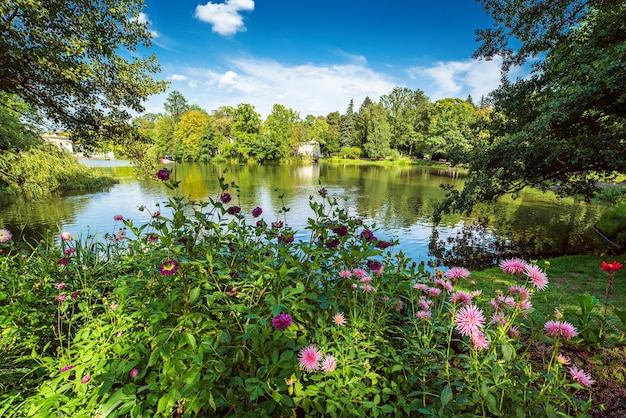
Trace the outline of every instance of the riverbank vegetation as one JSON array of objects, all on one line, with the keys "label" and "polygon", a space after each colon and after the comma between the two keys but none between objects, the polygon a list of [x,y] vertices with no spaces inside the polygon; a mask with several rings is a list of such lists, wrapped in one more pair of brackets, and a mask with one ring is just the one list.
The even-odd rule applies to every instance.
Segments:
[{"label": "riverbank vegetation", "polygon": [[[206,202],[193,202],[175,196],[162,206],[144,208],[153,220],[142,225],[115,213],[116,226],[107,236],[75,236],[70,230],[28,249],[11,240],[11,231],[1,230],[0,320],[3,326],[0,355],[3,363],[0,400],[2,416],[42,416],[61,413],[72,416],[291,416],[295,414],[337,416],[451,416],[464,414],[498,416],[590,416],[623,411],[624,342],[626,325],[621,262],[597,259],[561,271],[565,263],[502,259],[498,268],[478,273],[458,266],[445,270],[414,261],[392,251],[396,242],[377,239],[375,229],[346,213],[323,187],[310,200],[309,238],[295,241],[287,211],[275,219],[265,219],[262,206],[244,210],[237,202],[243,191],[221,178],[219,190]],[[179,187],[167,170],[160,170],[157,178],[174,191]],[[588,272],[593,272],[588,287],[575,289]],[[600,395],[608,387],[615,399]]]}]

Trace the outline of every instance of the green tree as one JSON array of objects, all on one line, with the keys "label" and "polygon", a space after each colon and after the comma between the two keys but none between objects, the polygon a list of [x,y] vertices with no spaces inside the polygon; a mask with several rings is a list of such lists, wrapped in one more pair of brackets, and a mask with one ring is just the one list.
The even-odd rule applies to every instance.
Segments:
[{"label": "green tree", "polygon": [[425,150],[425,144],[430,123],[430,116],[429,112],[430,102],[427,96],[420,90],[413,91],[404,87],[395,87],[390,94],[381,96],[381,102],[389,112],[389,117],[391,132],[391,147],[410,156],[414,154]]},{"label": "green tree", "polygon": [[149,95],[164,91],[166,83],[154,79],[151,74],[161,71],[154,56],[141,56],[136,52],[139,46],[151,47],[151,36],[146,23],[140,21],[139,16],[144,6],[141,0],[124,1],[112,0],[76,0],[71,2],[58,0],[37,1],[23,0],[0,1],[0,91],[15,95],[61,128],[71,131],[74,137],[90,142],[100,137],[117,138],[129,129],[130,110],[141,113],[144,109],[142,104]]},{"label": "green tree", "polygon": [[256,151],[261,129],[261,118],[252,105],[241,103],[236,108],[226,107],[222,109],[232,117],[233,123],[231,134],[232,134],[232,141],[229,145],[229,152],[232,157],[241,161],[246,161],[250,159],[257,159]]},{"label": "green tree", "polygon": [[265,140],[260,143],[264,149],[257,150],[259,159],[264,160],[272,160],[276,161],[288,158],[290,153],[290,144],[296,123],[299,119],[299,114],[291,109],[279,104],[275,104],[271,112],[266,119],[263,126],[264,133],[263,135]]},{"label": "green tree", "polygon": [[354,107],[354,103],[353,99],[351,99],[348,107],[345,114],[342,118],[341,125],[341,147],[352,147],[355,142],[355,122]]},{"label": "green tree", "polygon": [[438,154],[443,156],[454,163],[462,163],[471,161],[470,154],[476,141],[475,137],[476,133],[474,128],[476,121],[476,108],[471,104],[464,100],[458,99],[447,98],[435,102],[432,108],[432,114],[431,123],[429,129],[428,147],[431,154]]},{"label": "green tree", "polygon": [[374,103],[368,96],[366,96],[358,111],[355,115],[355,140],[352,146],[362,147],[367,140],[368,135],[369,117],[371,116],[370,111]]},{"label": "green tree", "polygon": [[384,106],[380,103],[371,103],[365,112],[367,123],[367,136],[363,148],[368,157],[375,159],[380,159],[389,155],[390,150],[389,143],[390,145],[391,132],[388,120],[388,113]]},{"label": "green tree", "polygon": [[180,91],[173,90],[167,98],[164,104],[164,109],[174,120],[176,124],[179,121],[183,113],[189,110],[189,105],[186,99]]},{"label": "green tree", "polygon": [[556,184],[563,194],[583,193],[589,197],[595,191],[598,177],[615,171],[626,172],[626,154],[624,148],[626,125],[626,91],[623,87],[626,73],[626,4],[622,1],[542,1],[530,2],[482,0],[483,7],[493,16],[495,28],[477,31],[482,44],[475,55],[488,58],[503,56],[503,71],[509,71],[512,66],[526,63],[529,58],[533,58],[533,73],[529,78],[512,82],[504,80],[502,86],[493,93],[494,112],[490,129],[493,138],[491,146],[483,148],[474,154],[469,178],[462,191],[449,190],[439,211],[469,211],[476,201],[492,200],[507,193],[516,193],[526,186],[545,188]]},{"label": "green tree", "polygon": [[328,114],[325,119],[326,123],[328,126],[328,134],[325,138],[325,142],[321,146],[321,151],[324,156],[337,155],[341,149],[341,117],[340,112],[336,111]]},{"label": "green tree", "polygon": [[158,155],[162,156],[163,154],[174,153],[174,134],[175,126],[173,118],[169,115],[165,115],[156,121],[154,129],[154,144]]},{"label": "green tree", "polygon": [[182,114],[179,121],[176,125],[174,136],[176,143],[182,145],[181,149],[183,154],[182,159],[194,161],[209,161],[217,152],[218,142],[213,129],[210,116],[205,111],[199,110],[190,110]]}]

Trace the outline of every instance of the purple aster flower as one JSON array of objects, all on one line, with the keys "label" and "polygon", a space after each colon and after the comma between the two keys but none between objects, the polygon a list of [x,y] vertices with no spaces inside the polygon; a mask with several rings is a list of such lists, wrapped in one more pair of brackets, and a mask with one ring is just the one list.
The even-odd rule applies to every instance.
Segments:
[{"label": "purple aster flower", "polygon": [[276,316],[272,319],[272,326],[276,329],[285,329],[289,327],[292,323],[292,319],[290,315],[285,313],[286,314],[280,314]]},{"label": "purple aster flower", "polygon": [[61,258],[58,262],[59,265],[67,265],[71,260],[70,258],[64,257],[66,258]]},{"label": "purple aster flower", "polygon": [[340,240],[337,238],[334,239],[326,243],[326,247],[331,248],[337,248],[340,244]]},{"label": "purple aster flower", "polygon": [[241,208],[238,206],[232,206],[227,209],[227,213],[231,215],[239,214],[241,212]]},{"label": "purple aster flower", "polygon": [[262,214],[262,210],[261,208],[257,206],[252,211],[252,216],[254,217],[258,217]]},{"label": "purple aster flower", "polygon": [[231,200],[231,196],[228,192],[224,192],[220,197],[220,201],[225,204],[230,202]]},{"label": "purple aster flower", "polygon": [[349,231],[347,227],[344,225],[342,225],[338,227],[332,229],[333,232],[339,236],[344,236],[348,235]]},{"label": "purple aster flower", "polygon": [[179,265],[177,261],[175,260],[166,260],[164,261],[163,261],[160,267],[160,273],[164,276],[169,276],[173,275],[178,271]]}]

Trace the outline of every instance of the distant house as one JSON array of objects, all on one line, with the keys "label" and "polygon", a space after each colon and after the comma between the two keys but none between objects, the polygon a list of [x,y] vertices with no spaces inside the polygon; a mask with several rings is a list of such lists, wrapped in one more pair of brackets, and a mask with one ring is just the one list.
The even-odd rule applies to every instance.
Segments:
[{"label": "distant house", "polygon": [[321,157],[321,153],[320,146],[319,142],[315,140],[310,141],[301,145],[297,148],[296,152],[298,156],[308,156],[316,160]]},{"label": "distant house", "polygon": [[45,143],[49,143],[55,145],[61,150],[73,154],[74,152],[73,145],[67,136],[51,134],[43,134],[41,137]]}]

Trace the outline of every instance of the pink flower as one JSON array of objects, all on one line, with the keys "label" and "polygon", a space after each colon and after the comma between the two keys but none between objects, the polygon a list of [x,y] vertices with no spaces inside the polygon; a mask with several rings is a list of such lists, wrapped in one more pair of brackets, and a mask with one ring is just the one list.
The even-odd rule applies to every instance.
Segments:
[{"label": "pink flower", "polygon": [[360,268],[355,268],[352,273],[355,276],[359,278],[361,278],[367,276],[367,272],[364,270]]},{"label": "pink flower", "polygon": [[519,338],[520,334],[520,333],[519,329],[515,326],[513,326],[509,329],[508,333],[511,338]]},{"label": "pink flower", "polygon": [[453,281],[459,279],[464,279],[470,276],[471,275],[470,271],[464,268],[460,267],[451,267],[445,274],[446,277],[453,280]]},{"label": "pink flower", "polygon": [[284,314],[280,314],[276,316],[272,319],[272,326],[276,329],[285,329],[289,327],[292,323],[292,319],[290,315],[286,313]]},{"label": "pink flower", "polygon": [[360,279],[361,284],[362,283],[368,283],[372,281],[372,278],[369,276],[365,276]]},{"label": "pink flower", "polygon": [[116,215],[112,218],[116,221],[123,221],[123,219],[124,219],[122,215]]},{"label": "pink flower", "polygon": [[341,270],[339,274],[340,277],[345,278],[350,278],[352,274],[349,270]]},{"label": "pink flower", "polygon": [[0,229],[0,243],[5,243],[9,242],[12,238],[12,234],[9,230],[5,229]]},{"label": "pink flower", "polygon": [[528,264],[524,260],[517,258],[510,259],[504,260],[500,263],[500,267],[504,273],[515,275],[521,275],[524,271]]},{"label": "pink flower", "polygon": [[173,275],[178,271],[179,265],[177,261],[173,260],[166,260],[164,261],[163,261],[160,267],[160,273],[164,276],[169,276]]},{"label": "pink flower", "polygon": [[64,301],[66,300],[66,296],[64,295],[59,295],[55,296],[55,301],[60,302]]},{"label": "pink flower", "polygon": [[544,328],[547,335],[555,337],[562,336],[565,340],[569,340],[579,334],[576,329],[570,322],[563,322],[551,320],[545,323]]},{"label": "pink flower", "polygon": [[579,370],[576,366],[571,366],[573,367],[569,367],[569,371],[574,381],[578,382],[584,386],[588,387],[592,386],[595,382],[590,375],[583,370]]},{"label": "pink flower", "polygon": [[486,338],[484,334],[480,331],[473,333],[470,335],[470,339],[472,343],[474,349],[478,350],[479,351],[486,349],[489,347],[489,342]]},{"label": "pink flower", "polygon": [[75,292],[72,292],[71,297],[72,299],[76,300],[78,299],[78,295],[77,291],[73,291]]},{"label": "pink flower", "polygon": [[325,372],[331,372],[335,370],[336,366],[336,361],[333,355],[326,355],[323,360],[321,365],[321,369]]},{"label": "pink flower", "polygon": [[139,372],[140,371],[136,368],[134,368],[129,372],[129,376],[132,378],[136,378],[138,376]]},{"label": "pink flower", "polygon": [[453,304],[460,305],[467,305],[471,304],[472,300],[472,296],[467,293],[463,291],[458,291],[450,295],[450,300]]},{"label": "pink flower", "polygon": [[427,311],[421,310],[423,311],[419,311],[416,313],[416,317],[420,320],[429,320],[432,318],[432,314],[431,311]]},{"label": "pink flower", "polygon": [[67,287],[66,283],[56,283],[55,286],[58,289],[63,289]]},{"label": "pink flower", "polygon": [[547,275],[536,265],[528,265],[524,271],[524,274],[529,277],[530,281],[534,285],[536,289],[541,290],[546,289],[548,282]]},{"label": "pink flower", "polygon": [[64,255],[68,256],[71,255],[77,251],[73,248],[67,248],[63,251]]},{"label": "pink flower", "polygon": [[429,287],[426,284],[422,283],[417,283],[413,285],[413,288],[419,290],[423,291],[427,291]]},{"label": "pink flower", "polygon": [[76,367],[74,366],[76,365],[66,365],[68,366],[64,366],[60,369],[60,373],[63,373]]},{"label": "pink flower", "polygon": [[310,345],[302,348],[299,352],[298,356],[299,360],[299,364],[302,369],[308,372],[319,370],[320,366],[320,362],[322,359],[322,354],[316,345]]},{"label": "pink flower", "polygon": [[468,305],[463,307],[459,310],[455,319],[457,330],[463,335],[471,335],[475,333],[480,332],[480,328],[484,327],[485,323],[485,317],[482,311],[474,305]]},{"label": "pink flower", "polygon": [[72,235],[70,232],[64,231],[65,232],[61,232],[60,235],[61,240],[66,241],[72,240]]},{"label": "pink flower", "polygon": [[441,295],[441,289],[435,288],[429,288],[428,291],[429,296],[433,297],[437,297]]},{"label": "pink flower", "polygon": [[432,303],[431,301],[423,299],[419,299],[421,300],[418,300],[418,304],[421,310],[425,311],[429,311]]},{"label": "pink flower", "polygon": [[403,308],[403,304],[402,300],[398,299],[396,299],[394,307],[395,312],[396,311],[401,311]]},{"label": "pink flower", "polygon": [[88,383],[91,379],[91,375],[89,374],[86,375],[81,379],[81,382],[84,384]]},{"label": "pink flower", "polygon": [[556,359],[558,363],[565,365],[569,365],[570,363],[570,359],[565,356],[561,354],[559,354]]},{"label": "pink flower", "polygon": [[516,293],[520,294],[519,295],[521,300],[526,300],[530,298],[531,292],[529,289],[524,286],[520,286],[514,285],[509,288],[509,292],[512,296]]},{"label": "pink flower", "polygon": [[61,265],[66,265],[72,260],[69,258],[65,257],[60,259],[59,258],[58,264]]},{"label": "pink flower", "polygon": [[345,317],[343,313],[339,312],[340,313],[336,313],[333,317],[333,321],[336,325],[340,326],[344,326],[346,325],[346,321]]}]

